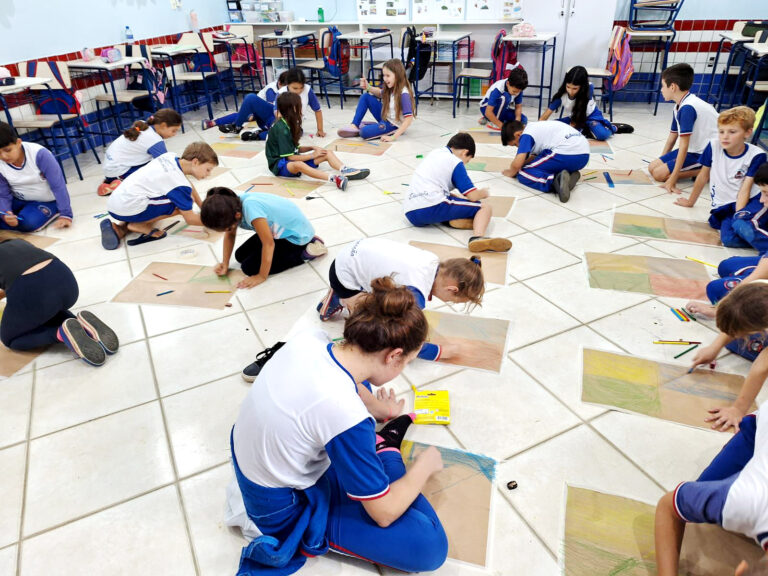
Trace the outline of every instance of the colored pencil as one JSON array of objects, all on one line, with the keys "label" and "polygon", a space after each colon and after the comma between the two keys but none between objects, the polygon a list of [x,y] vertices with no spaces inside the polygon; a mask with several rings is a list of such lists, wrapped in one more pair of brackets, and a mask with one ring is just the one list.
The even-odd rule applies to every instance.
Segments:
[{"label": "colored pencil", "polygon": [[319,199],[319,197],[316,197],[308,196],[304,198],[306,199],[304,200],[310,200]]},{"label": "colored pencil", "polygon": [[594,174],[598,172],[597,170],[592,170],[594,171],[587,172],[586,171],[585,176],[590,176],[588,175]]},{"label": "colored pencil", "polygon": [[180,221],[178,220],[163,228],[163,232],[167,232],[168,231],[180,223]]},{"label": "colored pencil", "polygon": [[419,155],[416,155],[417,160],[418,159],[423,158],[423,155],[421,154],[417,154]]},{"label": "colored pencil", "polygon": [[248,193],[251,189],[255,187],[255,184],[254,184],[250,186],[245,190],[245,193]]},{"label": "colored pencil", "polygon": [[676,359],[684,355],[693,350],[699,346],[697,343],[689,348],[678,354],[674,356],[674,359]]},{"label": "colored pencil", "polygon": [[650,162],[649,160],[643,159],[642,160],[642,161],[649,164]]},{"label": "colored pencil", "polygon": [[584,181],[588,181],[593,179],[597,179],[597,176],[591,176],[593,177],[585,178]]},{"label": "colored pencil", "polygon": [[628,176],[630,176],[632,172],[632,169],[630,169],[627,175]]},{"label": "colored pencil", "polygon": [[156,294],[156,296],[160,296],[168,294],[174,292],[174,290],[170,290]]},{"label": "colored pencil", "polygon": [[677,318],[682,321],[688,321],[684,316],[675,309],[674,308],[670,308],[670,309]]},{"label": "colored pencil", "polygon": [[607,161],[605,155],[601,154],[601,156],[604,162],[607,163]]},{"label": "colored pencil", "polygon": [[108,213],[101,213],[103,214],[98,214],[93,216],[93,218],[99,219],[104,217],[108,216]]},{"label": "colored pencil", "polygon": [[24,221],[22,220],[24,219],[17,215],[9,213],[9,212],[0,211],[0,215],[9,216],[15,216],[15,218],[19,221]]},{"label": "colored pencil", "polygon": [[409,184],[401,183],[402,187],[403,186],[409,187]]},{"label": "colored pencil", "polygon": [[441,137],[443,137],[447,135],[449,135],[452,133],[450,132],[448,133],[442,134]]},{"label": "colored pencil", "polygon": [[231,293],[231,291],[229,290],[221,290],[219,291],[216,290],[212,291],[205,291],[206,294],[212,294],[227,293]]},{"label": "colored pencil", "polygon": [[614,188],[615,186],[613,181],[610,175],[610,173],[606,172],[603,173],[603,174],[606,181],[609,186],[609,188]]},{"label": "colored pencil", "polygon": [[683,307],[684,308],[679,309],[682,313],[686,315],[691,321],[697,321],[697,320],[691,313],[687,311],[687,309]]},{"label": "colored pencil", "polygon": [[717,266],[713,264],[688,256],[684,257],[689,260],[703,264],[710,267],[717,268]]},{"label": "colored pencil", "polygon": [[167,281],[168,279],[158,274],[154,273],[152,273],[152,275],[157,277],[163,280]]},{"label": "colored pencil", "polygon": [[682,340],[674,341],[662,340],[658,340],[653,342],[653,344],[657,344],[678,345],[685,345],[700,344],[703,342],[697,341],[686,341]]}]

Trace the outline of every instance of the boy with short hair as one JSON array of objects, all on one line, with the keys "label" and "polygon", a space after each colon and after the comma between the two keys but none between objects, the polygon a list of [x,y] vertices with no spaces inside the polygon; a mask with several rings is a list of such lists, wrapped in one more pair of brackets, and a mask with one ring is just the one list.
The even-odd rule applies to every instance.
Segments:
[{"label": "boy with short hair", "polygon": [[510,178],[517,178],[520,183],[539,191],[557,193],[560,201],[564,203],[568,201],[571,193],[581,176],[579,170],[585,167],[589,161],[590,150],[588,141],[580,132],[569,125],[561,122],[536,122],[526,125],[516,120],[504,124],[501,135],[503,145],[518,146],[517,154],[508,169],[501,173]]},{"label": "boy with short hair", "polygon": [[498,81],[489,87],[480,103],[480,109],[483,117],[480,123],[487,123],[490,128],[500,129],[505,121],[516,120],[526,124],[528,119],[522,112],[523,91],[528,85],[528,77],[526,71],[519,66],[511,70],[507,78]]},{"label": "boy with short hair", "polygon": [[[463,229],[472,229],[473,233],[468,242],[468,249],[473,252],[491,251],[506,252],[511,248],[512,243],[506,238],[489,238],[484,236],[492,215],[491,206],[480,201],[489,196],[488,189],[477,189],[469,178],[465,166],[475,155],[475,142],[468,133],[460,132],[452,137],[446,146],[430,152],[416,169],[411,180],[403,206],[406,218],[415,226],[425,226],[431,224],[448,223],[451,227]],[[458,194],[451,191],[458,190]]]},{"label": "boy with short hair", "polygon": [[[663,187],[670,192],[677,191],[677,182],[682,178],[697,176],[700,166],[699,159],[708,141],[717,136],[717,112],[711,105],[690,92],[694,77],[694,70],[689,64],[681,63],[669,67],[662,72],[661,93],[666,101],[674,101],[673,118],[670,133],[661,156],[649,164],[649,170],[654,179],[665,183]],[[672,149],[679,136],[679,149]]]},{"label": "boy with short hair", "polygon": [[752,246],[762,253],[768,250],[768,233],[765,229],[765,210],[759,199],[760,189],[754,179],[758,170],[766,161],[766,153],[760,148],[749,143],[755,118],[755,112],[747,106],[739,106],[721,113],[718,118],[718,138],[709,141],[703,151],[699,161],[702,166],[689,198],[677,198],[676,204],[688,207],[693,207],[708,180],[712,206],[709,223],[712,228],[720,230],[723,246],[740,248]]},{"label": "boy with short hair", "polygon": [[14,129],[8,124],[0,122],[0,229],[15,230],[21,232],[35,232],[41,230],[58,218],[53,228],[65,228],[71,225],[73,217],[66,181],[60,166],[51,152],[39,144],[22,141]]}]

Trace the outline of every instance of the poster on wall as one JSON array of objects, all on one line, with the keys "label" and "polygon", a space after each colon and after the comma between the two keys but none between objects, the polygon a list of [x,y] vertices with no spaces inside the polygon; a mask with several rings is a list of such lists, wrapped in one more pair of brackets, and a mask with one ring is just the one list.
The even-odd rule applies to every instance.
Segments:
[{"label": "poster on wall", "polygon": [[407,21],[410,19],[409,0],[357,0],[357,6],[358,20],[365,21],[376,21],[380,22],[395,21]]},{"label": "poster on wall", "polygon": [[465,18],[465,8],[466,0],[413,0],[413,20],[417,22],[456,21],[463,21]]},{"label": "poster on wall", "polygon": [[466,15],[466,20],[520,20],[523,18],[522,9],[522,0],[467,0]]}]

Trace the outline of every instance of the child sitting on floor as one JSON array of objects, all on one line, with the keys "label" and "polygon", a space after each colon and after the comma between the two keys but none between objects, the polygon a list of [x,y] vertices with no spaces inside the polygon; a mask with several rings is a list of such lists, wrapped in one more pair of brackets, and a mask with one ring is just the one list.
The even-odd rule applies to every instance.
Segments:
[{"label": "child sitting on floor", "polygon": [[264,193],[246,193],[239,197],[232,190],[222,187],[215,187],[208,191],[201,209],[201,220],[207,228],[225,233],[223,244],[223,259],[214,269],[219,276],[227,274],[235,242],[238,227],[257,232],[235,251],[234,256],[247,277],[238,284],[238,288],[251,288],[264,282],[269,277],[328,253],[322,240],[314,235],[314,227],[294,202],[280,196]]},{"label": "child sitting on floor", "polygon": [[519,65],[510,71],[506,80],[502,78],[488,88],[480,103],[480,109],[482,116],[481,123],[486,124],[491,128],[500,130],[504,122],[514,120],[527,124],[528,119],[522,112],[523,91],[528,87],[528,79],[527,72]]},{"label": "child sitting on floor", "polygon": [[190,175],[200,180],[206,178],[218,164],[217,153],[205,142],[196,142],[187,146],[180,159],[174,152],[164,154],[129,176],[108,198],[107,206],[110,216],[119,222],[115,224],[108,219],[101,220],[102,246],[108,250],[117,249],[121,239],[131,232],[139,233],[140,237],[127,241],[130,246],[163,239],[167,233],[154,227],[154,223],[180,213],[188,225],[202,225],[199,215],[193,211],[193,204],[201,205],[200,197],[186,176]]},{"label": "child sitting on floor", "polygon": [[157,157],[168,152],[164,141],[176,135],[180,129],[182,122],[182,116],[177,112],[169,108],[164,108],[157,111],[145,121],[137,121],[107,148],[103,166],[105,177],[104,182],[98,186],[98,196],[108,196],[128,176]]},{"label": "child sitting on floor", "polygon": [[502,129],[502,145],[517,146],[517,153],[509,169],[501,173],[510,178],[516,177],[520,183],[539,191],[557,193],[561,202],[567,202],[581,175],[579,171],[589,163],[589,144],[585,137],[570,125],[560,122],[538,122],[525,125],[520,122],[513,121],[505,123]]},{"label": "child sitting on floor", "polygon": [[[446,147],[439,148],[429,153],[414,171],[403,206],[406,218],[415,226],[426,226],[432,224],[448,223],[452,228],[471,229],[473,233],[468,242],[468,249],[473,252],[492,251],[505,252],[510,250],[512,242],[505,238],[490,238],[485,236],[492,214],[491,206],[480,201],[489,195],[487,189],[477,189],[472,182],[467,173],[465,165],[474,157],[476,148],[473,138],[467,132],[461,132],[451,137]],[[457,194],[451,191],[458,190]]]},{"label": "child sitting on floor", "polygon": [[[277,99],[279,118],[270,129],[265,151],[270,170],[275,176],[290,177],[298,177],[304,174],[310,177],[333,183],[341,190],[346,190],[348,181],[366,178],[371,172],[367,169],[357,169],[345,166],[332,151],[316,146],[299,146],[302,129],[301,100],[299,96],[292,92],[286,92],[279,95]],[[331,175],[317,168],[324,161],[340,173]]]},{"label": "child sitting on floor", "polygon": [[[415,116],[415,106],[413,90],[407,78],[404,66],[399,59],[392,59],[384,63],[382,70],[383,84],[379,87],[370,86],[364,77],[360,81],[360,88],[365,91],[361,96],[351,125],[338,129],[338,135],[343,138],[359,136],[364,139],[373,139],[381,137],[384,142],[394,141],[408,130]],[[377,122],[368,124],[362,122],[368,111]]]},{"label": "child sitting on floor", "polygon": [[[655,180],[665,183],[663,187],[670,192],[676,191],[678,179],[697,176],[700,166],[700,156],[709,141],[717,136],[717,112],[711,105],[690,92],[694,77],[694,70],[689,64],[681,63],[669,67],[662,72],[661,93],[666,101],[674,101],[673,118],[670,134],[660,158],[653,160],[649,165],[649,171]],[[672,150],[679,136],[679,149]]]},{"label": "child sitting on floor", "polygon": [[4,122],[0,122],[0,229],[7,229],[22,232],[33,232],[41,230],[55,220],[54,228],[65,228],[71,226],[73,216],[66,181],[61,168],[52,153],[43,146],[29,142],[23,142],[12,127]]},{"label": "child sitting on floor", "polygon": [[310,85],[306,83],[306,78],[303,71],[299,68],[292,68],[286,72],[284,85],[278,91],[278,99],[281,94],[288,92],[298,95],[301,101],[301,109],[302,119],[310,110],[314,112],[316,121],[316,136],[321,138],[326,136],[324,129],[323,116],[320,103]]}]

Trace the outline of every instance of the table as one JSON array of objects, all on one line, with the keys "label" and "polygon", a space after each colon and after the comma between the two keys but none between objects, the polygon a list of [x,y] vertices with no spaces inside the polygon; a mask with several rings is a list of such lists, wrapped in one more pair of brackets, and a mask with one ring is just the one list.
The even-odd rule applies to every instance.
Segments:
[{"label": "table", "polygon": [[[733,60],[737,52],[737,47],[755,38],[749,37],[733,31],[719,32],[720,40],[713,64],[708,87],[705,97],[705,100],[713,104],[719,111],[722,105],[722,99],[725,85],[731,70]],[[717,95],[712,100],[712,90],[719,60],[723,47],[726,42],[731,44],[731,49],[724,73],[718,88]]]},{"label": "table", "polygon": [[[556,50],[557,32],[542,32],[530,37],[515,36],[510,34],[502,38],[505,48],[504,54],[502,56],[502,62],[506,62],[506,44],[510,42],[515,44],[518,51],[541,51],[541,61],[540,80],[539,84],[529,84],[527,89],[531,88],[539,90],[536,96],[524,95],[524,97],[537,98],[539,102],[538,116],[541,117],[544,98],[544,90],[548,89],[548,95],[546,104],[548,105],[552,97],[552,87]],[[552,51],[550,62],[549,80],[545,85],[546,58],[546,54],[550,50]],[[520,44],[525,45],[521,48]]]},{"label": "table", "polygon": [[15,77],[15,84],[11,85],[4,85],[0,86],[0,103],[3,106],[8,124],[13,128],[13,122],[8,105],[3,95],[19,92],[31,87],[41,85],[50,90],[49,82],[53,80],[52,78],[42,77],[37,77],[33,78],[27,77]]},{"label": "table", "polygon": [[377,40],[381,40],[385,38],[389,38],[390,58],[394,58],[394,47],[392,33],[390,29],[385,32],[378,32],[374,33],[361,31],[355,32],[344,33],[338,36],[338,39],[342,40],[363,42],[367,43],[370,60],[370,67],[366,75],[364,60],[364,49],[360,50],[361,73],[361,77],[366,77],[371,84],[375,80],[374,73],[374,45]]},{"label": "table", "polygon": [[[260,88],[262,84],[261,77],[258,69],[255,65],[256,63],[251,61],[248,38],[247,36],[233,34],[227,37],[213,37],[214,44],[224,44],[227,50],[229,64],[234,83],[234,68],[232,58],[232,44],[242,43],[245,48],[246,60],[239,69],[239,73],[240,77],[238,81],[241,89],[245,90],[245,80],[242,73],[242,67],[253,67],[259,80]],[[252,92],[256,92],[256,87],[254,82],[253,75],[249,74],[250,84]],[[235,106],[237,109],[236,88],[235,90]]]},{"label": "table", "polygon": [[[265,56],[265,42],[270,41],[276,41],[274,46],[281,47],[287,44],[289,51],[289,67],[296,67],[295,49],[294,45],[297,39],[310,37],[316,41],[315,33],[311,31],[303,32],[287,30],[280,35],[271,33],[259,36],[261,43],[261,53]],[[317,46],[315,42],[315,59],[318,59]],[[266,66],[264,70],[265,80],[265,84],[267,81]]]},{"label": "table", "polygon": [[[768,82],[760,82],[759,79],[761,70],[765,67],[768,67],[768,43],[761,43],[752,42],[743,44],[743,48],[751,53],[742,64],[739,77],[743,71],[746,64],[750,64],[752,68],[750,72],[750,78],[747,78],[745,82],[749,88],[749,92],[746,102],[746,106],[752,106],[752,101],[755,91],[767,91],[765,86]],[[734,98],[737,90],[734,90]]]},{"label": "table", "polygon": [[[419,82],[417,73],[416,81],[413,84],[414,96],[417,109],[418,107],[420,95],[429,93],[431,97],[444,95],[453,98],[454,94],[453,88],[454,86],[458,44],[466,39],[467,51],[467,67],[471,66],[471,42],[470,38],[473,31],[440,31],[429,37],[422,36],[417,36],[416,40],[417,44],[415,62],[416,71],[418,71],[421,51],[420,44],[431,44],[431,51],[433,55],[431,67],[432,71],[432,82],[429,88],[420,91],[418,86]],[[447,44],[451,43],[451,74],[449,82],[439,82],[435,80],[435,73],[440,43]],[[434,90],[437,85],[450,85],[451,91],[438,92]]]}]

